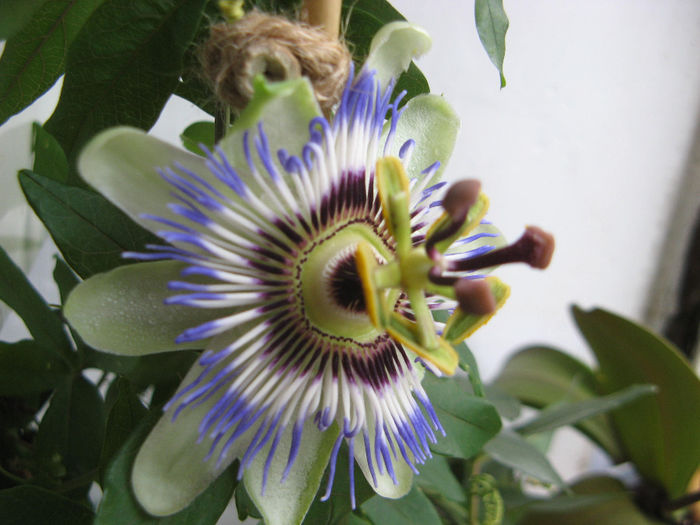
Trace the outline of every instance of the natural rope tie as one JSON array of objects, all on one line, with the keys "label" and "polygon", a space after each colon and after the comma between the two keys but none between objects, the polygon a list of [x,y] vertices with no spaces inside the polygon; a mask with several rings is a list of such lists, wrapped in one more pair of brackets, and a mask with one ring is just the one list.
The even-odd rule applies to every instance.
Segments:
[{"label": "natural rope tie", "polygon": [[209,40],[202,46],[201,57],[204,71],[219,99],[237,110],[243,109],[253,95],[252,80],[260,73],[272,82],[305,76],[310,80],[320,106],[326,114],[340,99],[351,66],[351,56],[346,46],[338,40],[331,39],[321,30],[296,21],[291,21],[285,18],[252,11],[233,24],[221,23],[212,26]]}]

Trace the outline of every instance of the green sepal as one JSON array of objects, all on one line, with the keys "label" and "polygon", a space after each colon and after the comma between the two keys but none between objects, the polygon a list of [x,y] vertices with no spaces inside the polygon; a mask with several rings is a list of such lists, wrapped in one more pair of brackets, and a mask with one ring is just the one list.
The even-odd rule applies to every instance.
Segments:
[{"label": "green sepal", "polygon": [[443,372],[449,375],[453,375],[458,363],[458,355],[449,343],[439,337],[436,338],[437,345],[433,348],[425,348],[421,343],[421,336],[418,325],[393,311],[386,327],[387,332],[395,339],[402,344],[408,347],[422,358],[427,360],[438,368]]},{"label": "green sepal", "polygon": [[377,161],[375,173],[376,173],[377,189],[379,195],[384,218],[391,235],[397,240],[397,253],[399,257],[407,253],[410,249],[412,244],[411,239],[410,218],[408,207],[410,200],[409,182],[402,163],[397,157],[385,157]]},{"label": "green sepal", "polygon": [[443,337],[452,344],[456,344],[461,342],[490,320],[497,310],[504,304],[508,297],[510,292],[510,287],[495,277],[488,277],[484,280],[489,284],[496,303],[496,309],[489,314],[483,315],[476,315],[463,312],[459,307],[455,309],[454,313],[449,318],[445,327]]},{"label": "green sepal", "polygon": [[[476,202],[469,209],[466,220],[460,229],[452,235],[436,243],[435,246],[438,251],[443,253],[457,240],[463,237],[480,224],[488,209],[489,205],[488,197],[484,194],[480,193]],[[443,213],[441,217],[433,224],[427,234],[428,239],[444,228],[447,228],[452,223],[452,219],[447,213]]]}]

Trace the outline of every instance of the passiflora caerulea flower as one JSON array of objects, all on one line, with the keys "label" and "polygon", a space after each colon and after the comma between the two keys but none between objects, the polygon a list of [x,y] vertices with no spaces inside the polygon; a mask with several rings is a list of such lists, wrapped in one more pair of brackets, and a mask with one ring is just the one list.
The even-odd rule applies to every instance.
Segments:
[{"label": "passiflora caerulea flower", "polygon": [[[144,508],[153,515],[169,515],[185,507],[236,459],[249,493],[269,523],[297,523],[304,517],[327,466],[329,495],[342,443],[379,495],[398,498],[409,490],[415,467],[431,455],[428,445],[442,429],[420,382],[424,365],[436,373],[453,371],[457,360],[451,346],[485,321],[508,294],[504,284],[474,272],[501,262],[547,258],[534,230],[513,246],[493,251],[498,239],[495,229],[481,222],[488,202],[473,182],[455,186],[446,195],[438,176],[453,147],[458,121],[447,104],[437,96],[418,96],[399,109],[400,96],[392,101],[393,78],[427,42],[424,33],[402,23],[379,32],[367,65],[350,79],[333,119],[323,117],[304,78],[270,85],[258,80],[254,98],[216,149],[199,158],[131,128],[115,128],[96,137],[83,152],[78,165],[85,180],[167,243],[125,256],[141,261],[86,280],[69,296],[64,315],[90,345],[105,351],[133,355],[192,348],[204,349],[137,455],[131,476],[134,493]],[[434,323],[429,310],[442,307],[455,310],[446,326]]]}]

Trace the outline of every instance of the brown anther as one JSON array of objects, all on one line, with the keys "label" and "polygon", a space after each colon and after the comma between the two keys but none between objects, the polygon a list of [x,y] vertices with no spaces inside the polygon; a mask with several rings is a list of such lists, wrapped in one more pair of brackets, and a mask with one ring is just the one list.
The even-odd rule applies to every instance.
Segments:
[{"label": "brown anther", "polygon": [[459,306],[462,311],[469,314],[480,315],[485,315],[494,312],[496,308],[496,302],[489,285],[485,280],[481,279],[475,280],[463,278],[458,281],[454,286],[454,288]]},{"label": "brown anther", "polygon": [[480,191],[481,185],[478,180],[462,180],[455,183],[448,189],[442,201],[442,205],[446,212],[454,219],[463,221],[467,214],[469,209],[477,200]]},{"label": "brown anther", "polygon": [[530,255],[528,262],[533,268],[543,269],[547,268],[551,261],[555,246],[555,240],[552,234],[546,232],[540,228],[535,226],[528,226],[522,239],[526,237],[529,239]]}]

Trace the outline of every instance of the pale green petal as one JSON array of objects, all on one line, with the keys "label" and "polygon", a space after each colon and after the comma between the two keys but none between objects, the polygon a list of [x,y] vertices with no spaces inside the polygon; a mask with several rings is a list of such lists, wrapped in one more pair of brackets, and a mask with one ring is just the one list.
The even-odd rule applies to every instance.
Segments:
[{"label": "pale green petal", "polygon": [[[269,145],[269,149],[275,162],[278,166],[277,151],[284,148],[290,155],[300,155],[303,147],[310,139],[309,124],[312,119],[321,115],[321,112],[308,79],[302,77],[282,82],[269,83],[261,76],[254,80],[254,96],[238,118],[220,144],[232,165],[243,178],[249,171],[243,144],[243,138],[246,131],[250,132],[250,149],[254,160],[258,163],[253,136],[258,133],[257,124],[261,124]],[[262,172],[262,165],[258,167]]]},{"label": "pale green petal", "polygon": [[[376,458],[372,458],[376,482],[376,486],[375,484],[368,465],[365,448],[361,441],[354,446],[355,459],[369,484],[380,496],[393,499],[397,499],[402,497],[410,491],[413,480],[413,472],[399,453],[396,457],[392,456],[392,463],[397,482],[396,485],[384,467],[381,474],[380,474],[377,464]],[[374,438],[374,424],[370,422],[368,431],[370,436],[370,450],[375,451]]]},{"label": "pale green petal", "polygon": [[411,60],[427,52],[431,46],[431,40],[429,36],[424,30],[405,21],[397,21],[384,25],[375,35],[371,43],[369,54],[365,63],[365,67],[377,70],[377,79],[385,87],[392,78],[396,78],[410,66]]},{"label": "pale green petal", "polygon": [[[267,525],[297,525],[301,523],[318,490],[325,469],[328,463],[334,443],[339,433],[336,425],[321,433],[310,418],[304,425],[302,439],[298,454],[286,479],[282,482],[282,476],[286,467],[291,443],[291,431],[287,429],[281,439],[270,465],[264,495],[262,493],[262,481],[264,469],[270,446],[265,447],[258,455],[244,475],[245,488],[260,511]],[[336,473],[336,475],[347,475],[347,473]]]},{"label": "pale green petal", "polygon": [[170,193],[174,188],[158,174],[157,168],[171,167],[177,162],[215,184],[213,176],[209,172],[202,157],[194,155],[151,136],[141,130],[127,127],[116,127],[101,133],[91,140],[82,152],[78,160],[78,168],[82,177],[91,185],[141,225],[153,232],[163,229],[163,225],[151,220],[143,219],[141,214],[152,214],[171,219],[179,219],[166,206],[174,200]]},{"label": "pale green petal", "polygon": [[109,272],[96,275],[79,284],[69,296],[64,307],[64,316],[87,344],[102,351],[126,355],[140,355],[189,348],[202,348],[206,341],[175,345],[175,338],[185,330],[221,316],[221,310],[197,308],[164,304],[164,300],[174,293],[166,288],[168,281],[179,279],[184,263],[170,261],[160,261],[122,266]]},{"label": "pale green petal", "polygon": [[[217,467],[218,449],[209,460],[204,461],[210,449],[212,441],[209,437],[198,444],[198,427],[203,418],[218,400],[219,396],[213,396],[198,406],[191,406],[182,411],[173,422],[172,417],[174,407],[167,411],[152,430],[144,442],[135,459],[131,478],[133,490],[137,500],[148,513],[157,516],[165,516],[178,512],[187,506],[217,478],[248,445],[254,435],[253,429],[243,434],[230,449],[225,459]],[[181,384],[181,388],[190,383],[201,373],[201,367],[196,363]]]},{"label": "pale green petal", "polygon": [[[409,178],[419,177],[421,172],[435,162],[440,160],[441,166],[429,184],[436,182],[440,177],[452,153],[460,126],[460,121],[453,109],[443,97],[435,95],[419,95],[410,100],[406,105],[403,113],[398,122],[390,149],[386,154],[397,156],[400,148],[408,139],[413,139],[415,144],[410,161],[405,168]],[[385,134],[389,131],[387,126]]]}]

